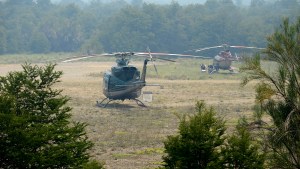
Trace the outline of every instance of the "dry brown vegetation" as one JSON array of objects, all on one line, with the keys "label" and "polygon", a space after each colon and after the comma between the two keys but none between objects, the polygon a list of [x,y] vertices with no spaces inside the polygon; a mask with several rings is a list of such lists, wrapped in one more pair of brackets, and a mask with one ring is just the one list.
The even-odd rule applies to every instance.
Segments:
[{"label": "dry brown vegetation", "polygon": [[[243,116],[252,117],[252,107],[254,104],[255,92],[253,88],[254,84],[251,84],[245,87],[240,87],[240,78],[235,78],[228,80],[225,78],[215,78],[213,75],[202,80],[201,76],[208,76],[195,72],[200,77],[195,80],[169,80],[165,78],[158,78],[152,74],[147,80],[148,83],[158,83],[163,87],[146,86],[143,91],[153,91],[153,101],[150,103],[146,103],[146,108],[139,107],[134,101],[127,100],[123,101],[114,101],[105,108],[100,108],[96,106],[96,100],[100,100],[104,98],[102,91],[102,78],[101,74],[106,70],[110,69],[114,62],[75,62],[73,63],[65,63],[57,65],[57,70],[62,70],[64,73],[60,83],[56,87],[63,89],[63,93],[71,98],[69,104],[73,109],[71,112],[73,120],[88,123],[87,130],[89,138],[96,144],[91,151],[92,157],[97,160],[105,162],[106,169],[149,168],[155,168],[161,164],[163,153],[163,142],[167,136],[176,133],[179,121],[178,116],[185,114],[193,113],[196,101],[203,100],[209,105],[213,106],[221,117],[224,117],[229,128],[235,125],[239,117]],[[21,70],[20,64],[1,64],[0,69],[0,75],[3,76],[9,71]],[[237,74],[229,76],[239,76]]]}]

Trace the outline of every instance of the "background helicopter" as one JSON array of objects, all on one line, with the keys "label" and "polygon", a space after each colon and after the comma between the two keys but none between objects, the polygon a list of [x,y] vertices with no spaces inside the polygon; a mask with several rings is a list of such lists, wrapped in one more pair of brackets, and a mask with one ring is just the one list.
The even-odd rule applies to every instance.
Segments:
[{"label": "background helicopter", "polygon": [[[233,61],[237,61],[240,59],[235,53],[235,56],[232,55],[229,49],[230,48],[237,48],[256,49],[265,49],[263,48],[254,47],[242,46],[232,46],[225,44],[221,44],[223,45],[208,47],[197,49],[194,51],[197,52],[217,48],[223,48],[223,50],[219,52],[220,53],[213,57],[213,63],[212,65],[208,65],[207,71],[211,74],[215,72],[217,72],[221,69],[224,70],[228,70],[231,72],[235,71],[233,70],[235,69],[231,66]],[[204,71],[204,68],[206,71],[206,66],[202,65],[201,66],[201,71]],[[207,57],[203,57],[203,58],[207,59]]]},{"label": "background helicopter", "polygon": [[[89,58],[99,56],[116,56],[116,65],[111,67],[111,70],[105,71],[103,78],[103,93],[106,97],[101,101],[97,101],[97,105],[101,107],[107,107],[108,103],[114,100],[120,100],[124,101],[125,99],[134,100],[140,106],[146,106],[143,102],[138,99],[140,97],[142,88],[146,86],[158,86],[158,84],[146,84],[146,76],[147,64],[149,61],[153,62],[154,67],[157,74],[157,69],[154,63],[155,59],[159,59],[167,61],[176,62],[173,60],[163,58],[153,57],[152,54],[163,56],[178,56],[197,57],[192,55],[177,54],[163,53],[151,53],[148,48],[148,52],[125,52],[109,54],[108,53],[97,55],[91,55],[78,57],[74,57],[67,59],[61,62],[69,62]],[[132,56],[141,56],[145,57],[143,67],[141,72],[134,66],[129,64]]]}]

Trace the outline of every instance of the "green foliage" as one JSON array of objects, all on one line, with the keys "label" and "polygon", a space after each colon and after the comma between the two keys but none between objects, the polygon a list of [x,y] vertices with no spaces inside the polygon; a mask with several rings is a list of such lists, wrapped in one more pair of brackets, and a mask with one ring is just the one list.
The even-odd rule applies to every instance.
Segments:
[{"label": "green foliage", "polygon": [[85,169],[103,169],[104,168],[104,164],[98,162],[94,160],[93,160],[89,162],[85,164],[84,164],[82,168]]},{"label": "green foliage", "polygon": [[251,169],[264,167],[265,156],[259,148],[259,146],[254,143],[253,138],[245,125],[240,120],[240,124],[236,126],[236,132],[230,136],[225,136],[225,123],[221,118],[216,117],[216,113],[213,108],[206,108],[204,102],[197,102],[196,107],[197,113],[187,119],[185,116],[181,119],[179,127],[179,134],[174,136],[168,136],[167,140],[164,142],[165,148],[165,152],[167,155],[163,156],[164,164],[164,168],[223,168],[247,168]]},{"label": "green foliage", "polygon": [[62,90],[52,88],[53,85],[58,82],[62,74],[62,71],[54,71],[55,65],[50,64],[43,67],[33,66],[24,63],[22,72],[11,72],[5,77],[0,77],[0,155],[0,168],[69,168],[80,167],[89,160],[89,156],[87,150],[93,145],[88,139],[84,130],[87,124],[75,122],[70,123],[69,119],[71,115],[68,112],[72,109],[66,105],[69,98],[61,95]]},{"label": "green foliage", "polygon": [[272,151],[271,162],[272,167],[278,168],[300,168],[300,113],[299,105],[300,101],[300,82],[299,84],[300,76],[300,61],[299,57],[300,53],[300,18],[298,18],[294,24],[290,23],[289,19],[284,19],[279,29],[276,30],[272,35],[268,37],[268,46],[265,52],[269,59],[275,61],[278,65],[275,73],[268,73],[261,67],[259,55],[255,58],[247,60],[245,65],[241,70],[248,73],[244,80],[244,84],[246,84],[252,80],[259,80],[260,82],[256,90],[257,94],[257,98],[261,104],[262,108],[269,114],[273,121],[274,125],[272,128],[268,138],[269,147]]},{"label": "green foliage", "polygon": [[233,135],[228,138],[227,142],[221,151],[222,153],[221,164],[224,165],[220,168],[232,168],[232,169],[236,168],[259,169],[263,169],[264,167],[264,163],[265,157],[263,153],[260,153],[258,145],[251,143],[252,138],[250,133],[246,127],[241,125],[236,126],[236,131]]},{"label": "green foliage", "polygon": [[179,135],[173,136],[169,136],[164,143],[167,155],[163,157],[165,164],[164,166],[167,168],[206,168],[212,162],[218,158],[219,156],[218,148],[223,144],[224,138],[222,138],[224,134],[225,128],[224,121],[216,117],[213,108],[206,108],[203,102],[198,102],[196,106],[197,111],[195,115],[190,117],[189,117],[188,121],[185,117],[180,121],[179,131]]}]

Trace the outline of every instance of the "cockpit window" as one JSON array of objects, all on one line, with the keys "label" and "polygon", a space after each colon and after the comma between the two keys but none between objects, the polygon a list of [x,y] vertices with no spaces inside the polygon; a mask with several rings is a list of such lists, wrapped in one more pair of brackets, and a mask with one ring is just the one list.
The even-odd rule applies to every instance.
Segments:
[{"label": "cockpit window", "polygon": [[135,67],[121,67],[120,69],[119,67],[117,71],[116,69],[114,75],[118,78],[123,81],[128,81],[134,79],[135,79],[136,74],[137,70],[137,68]]}]

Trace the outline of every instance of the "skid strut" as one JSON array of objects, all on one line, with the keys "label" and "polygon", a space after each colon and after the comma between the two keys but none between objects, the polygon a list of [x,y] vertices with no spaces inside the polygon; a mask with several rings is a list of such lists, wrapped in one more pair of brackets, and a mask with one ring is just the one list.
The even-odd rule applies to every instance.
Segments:
[{"label": "skid strut", "polygon": [[137,105],[141,106],[142,107],[146,107],[146,105],[141,101],[137,99],[132,99],[136,101]]},{"label": "skid strut", "polygon": [[[96,101],[97,102],[97,106],[105,108],[112,100],[113,99],[105,98],[101,101],[102,102]],[[106,104],[105,102],[106,100]]]},{"label": "skid strut", "polygon": [[[97,101],[96,100],[96,104],[97,106],[105,108],[110,102],[114,100],[115,99],[104,98],[101,102]],[[137,99],[131,99],[135,101],[137,105],[143,107],[147,107],[143,102]]]}]

